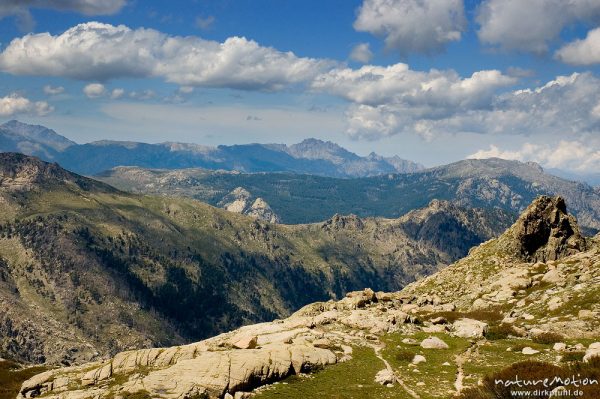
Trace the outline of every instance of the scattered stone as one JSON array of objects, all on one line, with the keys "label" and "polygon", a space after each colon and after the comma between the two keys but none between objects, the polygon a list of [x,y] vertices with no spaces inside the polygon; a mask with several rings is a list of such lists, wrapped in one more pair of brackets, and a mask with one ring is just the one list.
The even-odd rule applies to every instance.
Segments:
[{"label": "scattered stone", "polygon": [[524,347],[521,352],[525,355],[533,355],[539,353],[539,351],[534,349],[530,347]]},{"label": "scattered stone", "polygon": [[564,282],[564,278],[563,278],[558,270],[559,269],[553,269],[544,274],[542,278],[542,282],[550,283],[555,284],[563,283]]},{"label": "scattered stone", "polygon": [[420,345],[422,348],[427,349],[448,349],[449,347],[444,341],[437,337],[430,336],[422,341]]},{"label": "scattered stone", "polygon": [[472,319],[463,318],[458,320],[453,323],[453,335],[458,337],[465,338],[482,338],[488,330],[488,326],[487,323]]},{"label": "scattered stone", "polygon": [[584,363],[585,362],[589,361],[592,357],[600,357],[600,342],[595,342],[591,344],[590,344],[587,350],[583,359]]},{"label": "scattered stone", "polygon": [[551,311],[557,310],[559,308],[563,305],[563,302],[561,298],[559,297],[554,297],[550,299],[547,304],[548,305],[548,309]]},{"label": "scattered stone", "polygon": [[386,368],[381,370],[376,374],[375,378],[375,382],[381,385],[385,385],[394,383],[396,379],[394,373],[390,370]]},{"label": "scattered stone", "polygon": [[554,350],[557,351],[561,352],[566,350],[566,344],[561,342],[557,342],[559,343],[555,343],[553,347]]},{"label": "scattered stone", "polygon": [[413,364],[418,364],[426,362],[426,358],[423,356],[418,354],[416,355],[415,355],[412,361]]}]

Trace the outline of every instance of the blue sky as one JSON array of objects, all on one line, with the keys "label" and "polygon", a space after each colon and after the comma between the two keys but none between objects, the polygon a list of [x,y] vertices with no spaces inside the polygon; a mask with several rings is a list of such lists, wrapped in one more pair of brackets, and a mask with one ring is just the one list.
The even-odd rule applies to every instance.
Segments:
[{"label": "blue sky", "polygon": [[0,120],[18,119],[47,126],[78,142],[108,139],[154,142],[181,141],[212,145],[255,142],[295,143],[310,136],[333,141],[363,155],[373,151],[386,155],[399,155],[431,166],[469,157],[499,157],[536,161],[545,166],[583,173],[596,172],[600,166],[600,2],[549,0],[329,0],[323,1],[229,0],[163,1],[149,0],[5,0],[0,5]]}]

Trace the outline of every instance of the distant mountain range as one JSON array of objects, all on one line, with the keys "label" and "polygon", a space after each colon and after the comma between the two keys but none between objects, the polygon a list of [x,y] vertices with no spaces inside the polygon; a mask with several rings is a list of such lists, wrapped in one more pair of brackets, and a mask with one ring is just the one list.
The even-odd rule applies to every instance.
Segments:
[{"label": "distant mountain range", "polygon": [[287,172],[346,178],[372,176],[390,173],[409,173],[424,169],[422,165],[396,157],[383,157],[373,153],[365,157],[361,157],[331,142],[314,139],[308,139],[298,144],[289,146],[281,144],[254,144],[212,147],[194,144],[168,142],[157,144],[117,141],[100,141],[79,145],[45,127],[26,124],[13,120],[0,126],[0,151],[5,152],[13,151],[36,156],[44,160],[57,162],[67,169],[81,174],[90,175],[118,166],[136,166],[148,168],[176,169],[181,168],[198,168],[232,170],[247,172]]},{"label": "distant mountain range", "polygon": [[566,199],[572,212],[578,217],[580,224],[589,234],[600,230],[600,191],[586,184],[567,180],[548,174],[537,164],[503,160],[495,158],[484,160],[467,160],[410,174],[397,174],[355,179],[344,179],[283,173],[267,173],[251,174],[193,169],[175,170],[153,170],[131,167],[121,167],[99,174],[97,178],[118,188],[135,192],[190,197],[218,206],[233,191],[242,189],[253,198],[262,198],[283,223],[306,223],[324,220],[336,213],[345,214],[354,213],[361,217],[374,216],[396,218],[414,209],[426,206],[433,199],[447,200],[466,207],[495,208],[503,209],[516,217],[537,195],[559,195]]}]

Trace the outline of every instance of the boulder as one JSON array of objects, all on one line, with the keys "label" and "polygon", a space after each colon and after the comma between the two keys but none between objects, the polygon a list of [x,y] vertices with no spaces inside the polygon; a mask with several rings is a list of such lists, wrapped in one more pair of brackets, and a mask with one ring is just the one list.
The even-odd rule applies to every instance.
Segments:
[{"label": "boulder", "polygon": [[454,322],[452,328],[454,336],[464,338],[483,338],[488,329],[488,324],[474,319],[463,318],[458,320]]},{"label": "boulder", "polygon": [[566,350],[566,344],[561,342],[557,342],[559,343],[555,343],[553,347],[553,350],[561,352]]},{"label": "boulder", "polygon": [[396,382],[396,378],[393,372],[390,370],[386,368],[381,370],[376,374],[375,378],[375,382],[381,385],[383,385],[392,384]]},{"label": "boulder", "polygon": [[589,361],[592,357],[600,357],[600,342],[595,342],[591,344],[590,344],[584,356],[583,361],[585,362]]},{"label": "boulder", "polygon": [[527,355],[531,355],[539,353],[539,351],[534,349],[530,347],[526,347],[521,350],[522,354]]},{"label": "boulder", "polygon": [[559,284],[564,282],[564,278],[561,274],[557,269],[553,269],[544,274],[542,278],[542,282],[544,282],[554,284]]},{"label": "boulder", "polygon": [[432,336],[425,339],[421,342],[420,346],[425,349],[448,349],[449,347],[444,341],[437,337]]},{"label": "boulder", "polygon": [[422,363],[426,362],[426,358],[423,356],[418,354],[416,355],[415,355],[412,361],[412,363],[416,365]]}]

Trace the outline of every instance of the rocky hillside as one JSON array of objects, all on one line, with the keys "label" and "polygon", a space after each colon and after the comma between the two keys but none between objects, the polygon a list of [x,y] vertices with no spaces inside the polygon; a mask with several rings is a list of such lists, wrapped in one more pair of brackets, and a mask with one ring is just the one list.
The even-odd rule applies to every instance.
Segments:
[{"label": "rocky hillside", "polygon": [[[513,393],[519,391],[547,390],[540,397],[548,398],[550,391],[578,391],[561,397],[598,397],[600,390],[600,306],[598,302],[600,277],[600,241],[581,236],[575,218],[567,214],[563,198],[539,197],[506,233],[475,248],[467,257],[435,274],[394,293],[375,292],[370,289],[349,293],[341,301],[314,302],[285,319],[244,327],[191,345],[123,352],[110,359],[75,367],[51,370],[26,381],[21,388],[18,399],[41,396],[54,399],[133,397],[140,398],[306,398],[310,397],[411,398],[504,398],[534,395]],[[502,382],[533,381],[533,385],[510,386]],[[547,387],[535,382],[546,379]]]},{"label": "rocky hillside", "polygon": [[256,196],[264,199],[284,223],[307,223],[323,220],[337,213],[354,213],[362,217],[370,216],[396,218],[414,209],[425,207],[433,199],[448,200],[468,208],[498,208],[513,214],[515,219],[538,195],[559,195],[568,202],[571,210],[586,233],[593,234],[600,229],[600,191],[585,184],[566,180],[548,174],[537,164],[497,159],[467,160],[411,174],[382,176],[358,179],[337,179],[314,176],[285,174],[244,174],[191,169],[174,171],[148,170],[137,168],[117,168],[99,175],[99,179],[120,188],[140,193],[164,194],[190,197],[215,205],[226,195],[237,187],[241,187]]},{"label": "rocky hillside", "polygon": [[0,356],[33,363],[71,364],[105,357],[126,349],[180,344],[197,340],[246,324],[286,316],[307,303],[343,297],[347,292],[369,286],[384,290],[397,290],[419,277],[427,275],[465,255],[469,247],[492,237],[508,224],[509,217],[500,211],[468,210],[440,201],[433,202],[428,208],[391,220],[336,215],[324,222],[293,226],[273,224],[249,216],[228,212],[193,200],[128,194],[96,181],[69,172],[56,165],[18,154],[0,154],[0,306],[4,311],[0,313]]},{"label": "rocky hillside", "polygon": [[300,143],[289,146],[281,144],[255,144],[212,147],[195,144],[169,142],[154,144],[105,140],[79,145],[42,126],[27,125],[14,120],[0,126],[0,152],[19,152],[29,155],[34,155],[48,161],[56,161],[69,170],[84,174],[94,174],[118,166],[138,166],[148,168],[159,168],[172,169],[198,167],[212,169],[236,170],[247,172],[283,172],[302,173],[345,178],[371,176],[389,173],[409,173],[424,169],[419,164],[396,157],[386,158],[373,153],[365,157],[359,156],[333,143],[314,139],[307,139]]}]

